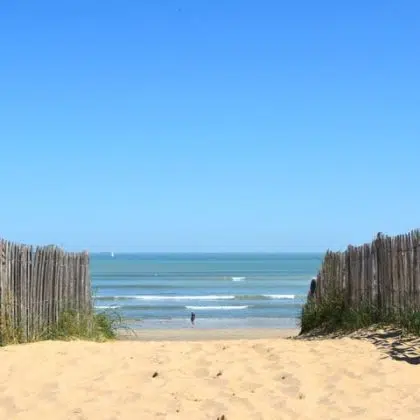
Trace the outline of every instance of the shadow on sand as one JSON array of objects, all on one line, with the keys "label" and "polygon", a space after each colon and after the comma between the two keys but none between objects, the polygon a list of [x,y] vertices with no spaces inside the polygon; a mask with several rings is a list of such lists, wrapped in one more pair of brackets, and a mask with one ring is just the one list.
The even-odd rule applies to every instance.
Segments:
[{"label": "shadow on sand", "polygon": [[403,335],[401,330],[382,330],[374,332],[365,332],[361,338],[364,338],[370,341],[382,351],[395,360],[404,362],[415,365],[420,364],[420,338],[411,336]]},{"label": "shadow on sand", "polygon": [[367,340],[374,344],[379,350],[386,354],[386,357],[390,357],[395,360],[405,362],[414,365],[420,364],[420,337],[404,334],[402,330],[390,327],[388,328],[374,328],[363,330],[348,334],[342,333],[324,334],[314,333],[303,334],[295,338],[302,340],[336,339],[340,339],[346,337]]}]

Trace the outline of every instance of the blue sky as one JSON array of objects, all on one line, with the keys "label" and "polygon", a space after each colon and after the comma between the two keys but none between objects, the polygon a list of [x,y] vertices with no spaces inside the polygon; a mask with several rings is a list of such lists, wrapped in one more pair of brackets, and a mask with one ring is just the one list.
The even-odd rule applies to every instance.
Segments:
[{"label": "blue sky", "polygon": [[33,1],[3,0],[0,5],[0,113],[1,237],[34,244],[57,243],[71,249],[133,251],[321,251],[369,241],[378,230],[394,235],[419,227],[420,85],[420,3],[413,1],[238,1],[196,0],[102,1]]}]

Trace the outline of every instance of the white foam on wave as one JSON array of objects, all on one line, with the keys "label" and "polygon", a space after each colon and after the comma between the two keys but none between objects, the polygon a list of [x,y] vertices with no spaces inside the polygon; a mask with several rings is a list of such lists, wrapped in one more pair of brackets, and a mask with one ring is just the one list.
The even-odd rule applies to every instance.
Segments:
[{"label": "white foam on wave", "polygon": [[232,281],[235,282],[240,282],[245,280],[247,278],[245,277],[232,277]]},{"label": "white foam on wave", "polygon": [[187,296],[170,296],[148,295],[126,295],[124,296],[114,296],[109,299],[136,299],[140,300],[161,301],[171,301],[194,300],[213,301],[218,300],[232,300],[236,297],[232,295],[209,295]]},{"label": "white foam on wave", "polygon": [[267,298],[274,299],[295,299],[295,295],[291,295],[273,294],[264,294],[263,296]]},{"label": "white foam on wave", "polygon": [[96,308],[94,309],[116,309],[121,307],[117,305],[99,305],[94,307]]},{"label": "white foam on wave", "polygon": [[247,309],[248,307],[248,305],[244,305],[240,306],[185,306],[186,309],[193,310],[240,310]]}]

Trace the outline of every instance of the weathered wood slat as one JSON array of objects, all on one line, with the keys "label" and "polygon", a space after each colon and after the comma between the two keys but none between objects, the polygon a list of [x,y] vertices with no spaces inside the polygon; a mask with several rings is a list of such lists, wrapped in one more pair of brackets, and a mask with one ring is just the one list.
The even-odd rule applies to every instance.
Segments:
[{"label": "weathered wood slat", "polygon": [[349,246],[346,251],[337,253],[327,251],[317,277],[316,300],[321,301],[331,288],[342,291],[347,305],[355,306],[365,302],[385,310],[400,310],[406,308],[414,308],[420,311],[420,231],[416,230],[404,235],[400,235],[393,237],[386,236],[379,234],[373,242],[359,247]]},{"label": "weathered wood slat", "polygon": [[56,247],[47,246],[34,248],[24,245],[11,243],[0,238],[0,343],[6,339],[6,334],[14,333],[14,339],[21,341],[30,341],[37,338],[48,328],[56,324],[61,314],[70,308],[80,311],[92,311],[91,288],[89,273],[89,258],[87,253],[68,253]]},{"label": "weathered wood slat", "polygon": [[420,244],[420,232],[415,232],[413,233],[414,241],[413,247],[414,249],[414,284],[415,302],[415,306],[418,307],[420,306],[420,248],[419,250]]}]

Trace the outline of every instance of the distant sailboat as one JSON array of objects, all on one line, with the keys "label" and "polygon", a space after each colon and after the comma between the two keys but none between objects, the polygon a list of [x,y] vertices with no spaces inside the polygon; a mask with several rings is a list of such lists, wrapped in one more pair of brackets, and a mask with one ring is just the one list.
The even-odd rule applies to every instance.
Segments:
[{"label": "distant sailboat", "polygon": [[114,258],[114,252],[111,252],[111,258]]}]

